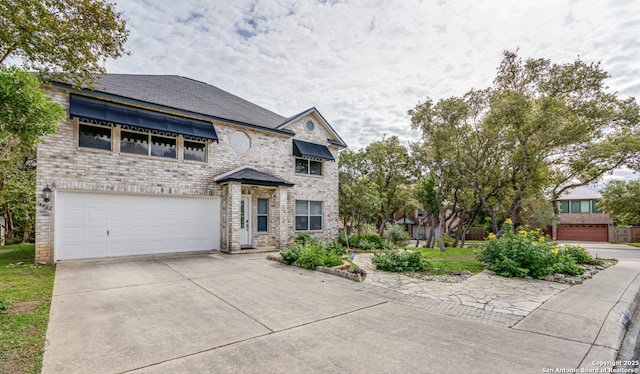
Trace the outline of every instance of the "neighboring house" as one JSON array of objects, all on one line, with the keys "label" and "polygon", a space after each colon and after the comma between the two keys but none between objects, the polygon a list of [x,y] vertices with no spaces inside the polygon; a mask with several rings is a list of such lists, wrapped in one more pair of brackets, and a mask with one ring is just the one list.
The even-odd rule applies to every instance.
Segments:
[{"label": "neighboring house", "polygon": [[598,204],[601,194],[595,190],[585,186],[581,186],[568,191],[556,200],[560,213],[559,222],[557,226],[553,228],[552,236],[558,240],[597,241],[613,241],[613,220],[608,214],[602,213],[599,209]]},{"label": "neighboring house", "polygon": [[428,238],[431,230],[432,221],[428,214],[422,210],[418,209],[408,214],[400,213],[394,213],[394,219],[396,224],[404,225],[411,238],[416,239],[420,238],[424,239]]},{"label": "neighboring house", "polygon": [[[347,145],[317,110],[312,108],[292,117],[286,118],[206,83],[178,76],[108,74],[99,76],[95,91],[73,88],[67,83],[55,83],[47,88],[48,95],[67,109],[67,118],[60,123],[58,132],[44,138],[37,151],[36,261],[50,262],[62,260],[188,251],[219,250],[235,254],[246,248],[283,248],[300,232],[309,233],[321,239],[332,240],[338,236],[338,152]],[[44,201],[44,191],[52,191],[50,201]]]}]

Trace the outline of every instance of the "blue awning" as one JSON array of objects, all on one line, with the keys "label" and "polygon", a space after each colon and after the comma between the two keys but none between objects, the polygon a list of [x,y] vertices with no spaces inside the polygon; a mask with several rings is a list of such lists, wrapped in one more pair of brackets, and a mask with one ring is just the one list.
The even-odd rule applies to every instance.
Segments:
[{"label": "blue awning", "polygon": [[327,146],[324,145],[297,140],[293,139],[293,152],[294,156],[312,159],[322,160],[323,159],[331,161],[336,161]]},{"label": "blue awning", "polygon": [[121,125],[123,129],[146,130],[162,135],[175,136],[181,134],[187,139],[204,141],[208,140],[219,141],[212,123],[152,111],[115,103],[108,102],[92,98],[72,94],[70,98],[70,117],[97,124],[108,126]]}]

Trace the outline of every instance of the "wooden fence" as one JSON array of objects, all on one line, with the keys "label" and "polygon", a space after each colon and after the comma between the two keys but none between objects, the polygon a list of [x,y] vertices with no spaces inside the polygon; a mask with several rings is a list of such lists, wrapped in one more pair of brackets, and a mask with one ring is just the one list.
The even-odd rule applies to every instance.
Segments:
[{"label": "wooden fence", "polygon": [[640,227],[613,227],[613,241],[618,242],[629,242],[640,243]]},{"label": "wooden fence", "polygon": [[486,238],[487,234],[483,227],[470,227],[466,234],[466,240],[483,240]]}]

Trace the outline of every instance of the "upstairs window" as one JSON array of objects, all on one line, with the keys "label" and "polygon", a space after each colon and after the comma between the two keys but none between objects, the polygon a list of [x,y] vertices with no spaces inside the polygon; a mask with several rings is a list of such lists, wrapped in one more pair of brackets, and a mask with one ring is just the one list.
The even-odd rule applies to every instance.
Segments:
[{"label": "upstairs window", "polygon": [[120,152],[144,155],[149,155],[149,135],[144,133],[131,132],[127,131],[121,131],[121,135]]},{"label": "upstairs window", "polygon": [[135,154],[169,158],[176,158],[177,156],[176,138],[165,137],[154,135],[148,133],[136,132],[121,130],[121,137],[120,152]]},{"label": "upstairs window", "polygon": [[206,162],[206,144],[199,142],[188,141],[184,140],[184,159],[187,160]]},{"label": "upstairs window", "polygon": [[560,213],[569,213],[569,201],[561,201],[559,205],[560,205]]},{"label": "upstairs window", "polygon": [[601,211],[598,204],[598,200],[593,200],[592,203],[592,212],[595,213],[601,213]]},{"label": "upstairs window", "polygon": [[590,211],[590,201],[586,200],[587,201],[572,201],[571,204],[571,213],[589,213]]},{"label": "upstairs window", "polygon": [[171,138],[151,135],[151,156],[163,157],[170,158],[177,158],[176,143],[176,138]]},{"label": "upstairs window", "polygon": [[107,150],[111,150],[112,144],[111,137],[112,139],[112,129],[108,127],[89,125],[80,123],[79,126],[79,132],[78,143],[79,147]]},{"label": "upstairs window", "polygon": [[323,174],[323,165],[321,161],[317,161],[301,158],[295,158],[295,170],[297,174],[302,174],[322,176]]}]

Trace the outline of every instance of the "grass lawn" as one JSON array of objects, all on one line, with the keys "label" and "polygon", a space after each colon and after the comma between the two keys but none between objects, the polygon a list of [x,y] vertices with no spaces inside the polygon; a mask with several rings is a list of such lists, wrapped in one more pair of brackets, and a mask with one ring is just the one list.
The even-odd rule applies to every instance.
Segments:
[{"label": "grass lawn", "polygon": [[[14,305],[4,314],[0,315],[0,373],[40,373],[42,365],[42,359],[52,293],[55,270],[55,265],[34,265],[34,244],[20,244],[0,247],[0,300],[7,300]],[[17,265],[20,261],[25,264]]]},{"label": "grass lawn", "polygon": [[460,272],[464,270],[467,270],[474,274],[481,272],[484,268],[484,263],[477,260],[476,255],[477,248],[446,248],[446,252],[441,252],[439,248],[418,248],[423,257],[428,258],[435,268],[438,268],[440,273],[445,273]]}]

